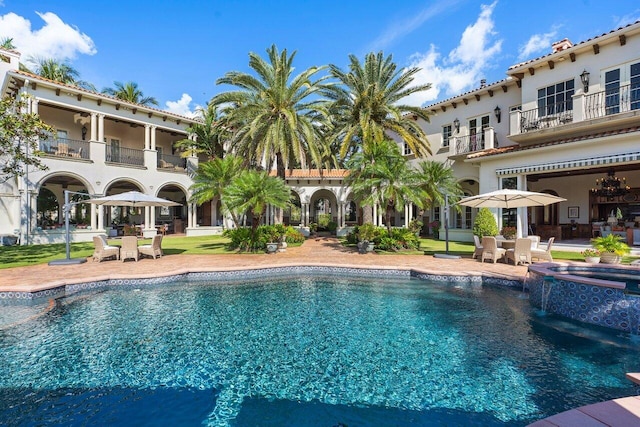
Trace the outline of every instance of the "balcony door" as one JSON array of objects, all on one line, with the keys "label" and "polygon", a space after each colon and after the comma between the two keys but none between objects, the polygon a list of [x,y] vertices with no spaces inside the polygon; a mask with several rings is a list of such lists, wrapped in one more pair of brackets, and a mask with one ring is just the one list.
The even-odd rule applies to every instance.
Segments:
[{"label": "balcony door", "polygon": [[640,61],[632,64],[626,64],[619,68],[605,70],[603,75],[605,94],[605,115],[617,114],[622,112],[640,109]]},{"label": "balcony door", "polygon": [[484,149],[484,129],[489,128],[489,115],[484,116],[476,117],[469,120],[468,125],[469,129],[470,141],[470,151],[475,151]]}]

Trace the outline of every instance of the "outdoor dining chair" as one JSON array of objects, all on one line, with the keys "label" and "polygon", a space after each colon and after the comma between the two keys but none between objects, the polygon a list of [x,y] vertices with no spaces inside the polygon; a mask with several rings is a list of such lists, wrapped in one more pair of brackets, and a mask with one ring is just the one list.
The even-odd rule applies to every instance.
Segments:
[{"label": "outdoor dining chair", "polygon": [[545,261],[554,262],[551,254],[551,250],[555,237],[551,237],[548,241],[546,249],[539,248],[531,250],[531,258]]},{"label": "outdoor dining chair", "polygon": [[107,243],[106,236],[94,236],[93,239],[95,249],[93,255],[93,260],[100,262],[105,258],[116,257],[116,259],[119,259],[120,248],[113,246],[109,246]]},{"label": "outdoor dining chair", "polygon": [[137,262],[139,257],[139,253],[137,243],[137,236],[124,236],[122,239],[122,246],[120,250],[120,258],[123,263],[126,259],[133,258]]},{"label": "outdoor dining chair", "polygon": [[163,253],[161,248],[161,244],[163,236],[161,235],[157,235],[153,237],[151,244],[138,246],[138,249],[140,256],[144,255],[154,257],[152,258],[156,259],[156,257],[162,257]]},{"label": "outdoor dining chair", "polygon": [[531,255],[532,251],[531,247],[532,243],[531,239],[525,238],[517,238],[515,242],[515,248],[506,250],[505,257],[507,263],[511,262],[515,265],[522,263],[531,264]]},{"label": "outdoor dining chair", "polygon": [[504,248],[498,248],[496,238],[492,236],[484,236],[481,242],[483,247],[482,254],[480,258],[482,263],[486,259],[492,260],[493,263],[502,258],[506,252]]}]

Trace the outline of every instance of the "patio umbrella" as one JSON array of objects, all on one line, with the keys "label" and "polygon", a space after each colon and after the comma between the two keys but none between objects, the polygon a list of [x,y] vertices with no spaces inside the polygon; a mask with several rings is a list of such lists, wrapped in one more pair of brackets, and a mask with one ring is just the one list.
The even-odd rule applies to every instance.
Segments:
[{"label": "patio umbrella", "polygon": [[145,206],[179,206],[180,204],[172,201],[141,193],[137,191],[130,191],[128,192],[122,193],[109,196],[86,200],[88,201],[86,202],[98,205],[113,206],[144,207]]},{"label": "patio umbrella", "polygon": [[511,208],[537,206],[544,206],[562,201],[566,201],[566,199],[556,196],[550,194],[517,190],[504,189],[473,196],[467,197],[460,200],[458,204],[465,206],[476,208]]}]

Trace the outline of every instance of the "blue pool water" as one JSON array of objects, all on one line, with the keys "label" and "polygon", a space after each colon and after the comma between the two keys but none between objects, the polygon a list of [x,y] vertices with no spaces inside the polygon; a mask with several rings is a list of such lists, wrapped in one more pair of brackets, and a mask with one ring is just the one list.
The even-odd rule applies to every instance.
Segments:
[{"label": "blue pool water", "polygon": [[190,283],[104,291],[64,298],[42,316],[29,317],[47,307],[0,307],[0,398],[0,425],[16,426],[51,425],[374,426],[520,426],[569,408],[636,393],[623,374],[640,369],[637,344],[628,336],[539,315],[517,291],[466,284],[432,283],[409,278],[391,280],[306,278],[241,285]]}]

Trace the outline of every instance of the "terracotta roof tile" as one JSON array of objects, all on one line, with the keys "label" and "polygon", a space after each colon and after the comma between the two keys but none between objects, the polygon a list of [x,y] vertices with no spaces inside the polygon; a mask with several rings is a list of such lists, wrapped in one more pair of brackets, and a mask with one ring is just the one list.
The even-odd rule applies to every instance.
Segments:
[{"label": "terracotta roof tile", "polygon": [[21,75],[21,76],[49,83],[54,84],[74,90],[98,96],[102,98],[125,104],[132,106],[146,108],[144,109],[152,110],[158,113],[169,115],[174,117],[191,121],[197,121],[196,119],[189,117],[169,112],[165,110],[160,110],[160,109],[126,101],[120,99],[103,93],[93,91],[73,85],[68,84],[48,79],[36,74],[27,72],[20,70],[12,70],[10,73]]},{"label": "terracotta roof tile", "polygon": [[[329,178],[340,179],[344,179],[350,172],[346,169],[334,169],[330,170],[322,169],[324,170],[316,169],[295,169],[291,170],[285,170],[285,179],[325,179]],[[271,176],[276,176],[277,174],[276,170],[271,170],[270,173]]]}]

